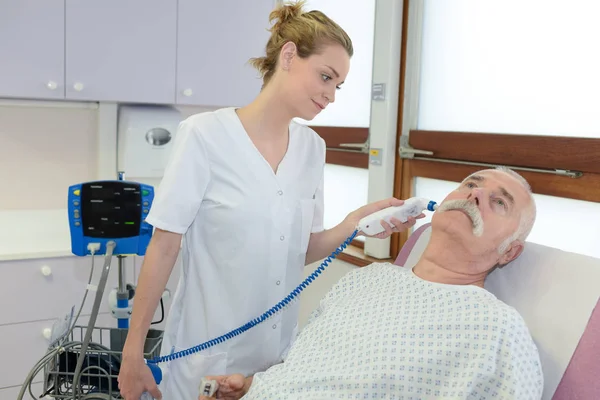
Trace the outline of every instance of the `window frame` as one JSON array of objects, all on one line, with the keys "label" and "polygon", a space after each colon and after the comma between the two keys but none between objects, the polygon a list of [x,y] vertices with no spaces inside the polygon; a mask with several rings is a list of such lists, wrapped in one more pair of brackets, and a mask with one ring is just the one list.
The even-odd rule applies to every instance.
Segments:
[{"label": "window frame", "polygon": [[318,126],[309,126],[326,142],[326,163],[352,167],[368,169],[368,153],[351,147],[345,147],[344,144],[361,145],[368,142],[369,132],[369,128],[359,127],[340,127]]}]

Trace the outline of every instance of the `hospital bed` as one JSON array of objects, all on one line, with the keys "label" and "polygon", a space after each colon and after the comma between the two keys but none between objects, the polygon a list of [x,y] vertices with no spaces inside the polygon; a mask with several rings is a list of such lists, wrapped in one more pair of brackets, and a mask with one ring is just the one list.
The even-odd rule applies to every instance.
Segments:
[{"label": "hospital bed", "polygon": [[[528,242],[520,257],[506,266],[491,273],[484,286],[498,298],[514,308],[522,315],[539,350],[544,376],[544,400],[591,400],[600,399],[600,306],[600,259],[594,258]],[[431,232],[431,224],[424,224],[412,233],[394,263],[402,267],[413,268],[426,246]]]}]

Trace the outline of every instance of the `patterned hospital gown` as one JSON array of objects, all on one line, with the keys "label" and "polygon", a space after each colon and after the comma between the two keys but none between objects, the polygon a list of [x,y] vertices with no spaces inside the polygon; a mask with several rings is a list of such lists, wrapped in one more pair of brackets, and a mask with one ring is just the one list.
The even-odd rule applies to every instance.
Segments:
[{"label": "patterned hospital gown", "polygon": [[543,378],[538,351],[523,320],[516,310],[502,302],[489,292],[479,287],[439,284],[420,279],[411,270],[385,263],[379,263],[353,271],[341,279],[321,301],[307,325],[299,335],[284,362],[254,376],[253,383],[245,399],[541,399]]}]

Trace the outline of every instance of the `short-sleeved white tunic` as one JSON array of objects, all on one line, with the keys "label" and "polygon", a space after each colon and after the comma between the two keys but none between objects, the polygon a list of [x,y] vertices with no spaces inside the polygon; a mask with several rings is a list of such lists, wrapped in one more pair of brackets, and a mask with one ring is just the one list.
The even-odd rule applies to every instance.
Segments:
[{"label": "short-sleeved white tunic", "polygon": [[[182,272],[166,324],[162,354],[183,350],[222,335],[259,316],[282,299],[301,282],[310,233],[323,230],[323,182],[325,158],[325,143],[312,129],[294,122],[290,124],[288,150],[275,173],[251,141],[233,107],[194,115],[182,122],[176,135],[171,157],[147,219],[155,228],[184,234],[181,253]],[[297,301],[281,313],[241,335],[202,352],[161,365],[165,373],[160,389],[166,399],[197,399],[200,378],[207,375],[238,373],[250,374],[265,369],[281,360],[297,331],[298,307]]]}]

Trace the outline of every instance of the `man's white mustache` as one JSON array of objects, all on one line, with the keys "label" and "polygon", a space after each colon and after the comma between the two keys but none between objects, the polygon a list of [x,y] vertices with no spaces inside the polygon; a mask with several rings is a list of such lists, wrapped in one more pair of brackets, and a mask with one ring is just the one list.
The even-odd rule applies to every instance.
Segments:
[{"label": "man's white mustache", "polygon": [[473,226],[473,234],[478,237],[479,237],[483,234],[484,226],[482,218],[480,213],[477,207],[471,202],[467,200],[455,199],[457,200],[449,200],[441,204],[436,212],[442,212],[452,210],[461,210],[465,212],[470,218],[472,222]]}]

